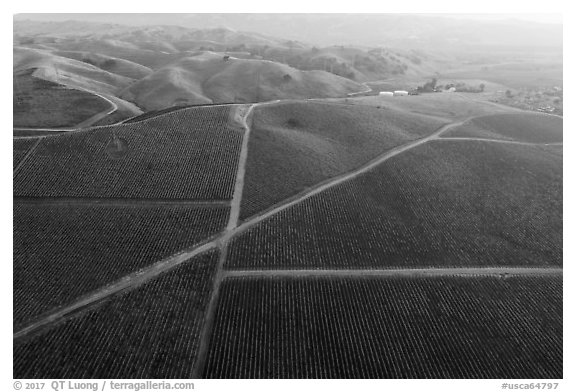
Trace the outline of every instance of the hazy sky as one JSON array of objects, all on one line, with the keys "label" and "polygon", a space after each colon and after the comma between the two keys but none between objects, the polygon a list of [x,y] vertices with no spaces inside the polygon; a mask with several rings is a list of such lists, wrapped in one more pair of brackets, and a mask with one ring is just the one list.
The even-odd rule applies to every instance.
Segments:
[{"label": "hazy sky", "polygon": [[[545,23],[562,24],[562,13],[477,13],[451,14],[435,13],[433,14],[415,14],[425,16],[446,16],[461,19],[490,20],[499,20],[514,19]],[[74,19],[77,20],[100,20],[102,14],[87,13],[83,14],[73,13],[52,13],[48,14],[18,14],[13,17],[17,20],[27,19],[49,21],[58,21]],[[122,14],[115,14],[115,20],[126,19],[121,22],[128,24],[134,23],[129,14],[124,14],[126,18],[121,18]]]},{"label": "hazy sky", "polygon": [[491,14],[487,13],[445,14],[440,13],[426,14],[395,13],[387,14],[366,13],[362,14],[348,13],[315,14],[249,13],[240,14],[224,13],[197,14],[181,13],[144,13],[132,14],[114,13],[100,14],[96,13],[70,14],[20,14],[15,16],[15,20],[60,21],[76,20],[135,26],[164,25],[177,25],[190,28],[205,28],[224,27],[239,31],[247,31],[324,46],[342,44],[376,46],[385,45],[392,46],[417,48],[452,45],[485,45],[516,47],[562,47],[562,14],[525,14],[509,13]]},{"label": "hazy sky", "polygon": [[495,14],[477,13],[475,14],[442,14],[445,16],[453,17],[461,19],[491,20],[497,20],[516,19],[544,23],[562,24],[562,13],[543,13],[539,14],[529,13],[507,13]]}]

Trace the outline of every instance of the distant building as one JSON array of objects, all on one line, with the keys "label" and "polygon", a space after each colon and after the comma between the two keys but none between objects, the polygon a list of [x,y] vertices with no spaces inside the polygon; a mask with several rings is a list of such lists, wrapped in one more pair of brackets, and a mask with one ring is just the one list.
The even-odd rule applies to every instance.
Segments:
[{"label": "distant building", "polygon": [[381,91],[380,93],[379,91],[379,96],[393,96],[394,94],[393,92],[387,91]]},{"label": "distant building", "polygon": [[451,87],[446,91],[451,92],[456,92],[456,88],[455,87]]},{"label": "distant building", "polygon": [[408,96],[408,91],[401,90],[397,90],[393,92],[393,95],[396,96]]}]

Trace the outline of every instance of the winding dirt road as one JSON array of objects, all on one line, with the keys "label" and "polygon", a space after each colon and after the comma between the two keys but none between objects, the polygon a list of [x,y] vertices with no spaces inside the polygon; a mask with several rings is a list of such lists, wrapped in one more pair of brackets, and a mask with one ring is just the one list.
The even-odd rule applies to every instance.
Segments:
[{"label": "winding dirt road", "polygon": [[438,140],[447,141],[473,141],[490,142],[506,144],[510,144],[532,146],[559,146],[564,144],[560,142],[558,143],[541,143],[525,142],[510,140],[506,140],[485,138],[463,137],[443,137]]}]

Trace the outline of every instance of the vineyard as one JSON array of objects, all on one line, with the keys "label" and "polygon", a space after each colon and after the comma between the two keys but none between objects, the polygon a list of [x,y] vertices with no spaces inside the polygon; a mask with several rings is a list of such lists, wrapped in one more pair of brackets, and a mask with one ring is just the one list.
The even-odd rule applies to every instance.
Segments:
[{"label": "vineyard", "polygon": [[[233,125],[229,120],[230,106],[188,109],[138,123],[94,129],[88,132],[76,132],[43,139],[21,168],[14,180],[14,196],[57,197],[63,196],[74,197],[166,198],[211,200],[216,199],[228,199],[232,197],[243,131],[240,126]],[[116,149],[118,154],[109,154]]]},{"label": "vineyard", "polygon": [[328,189],[281,211],[240,233],[233,239],[226,262],[227,269],[378,268],[476,266],[562,266],[562,160],[538,147],[478,142],[439,141],[431,142],[405,152],[373,170],[354,179]]},{"label": "vineyard", "polygon": [[432,133],[444,124],[440,121],[391,110],[380,110],[368,107],[349,107],[342,105],[330,105],[307,102],[302,103],[292,102],[259,107],[254,111],[252,130],[249,141],[245,183],[240,218],[245,219],[320,182],[352,170],[390,149],[397,146]]},{"label": "vineyard", "polygon": [[112,299],[98,308],[57,326],[52,329],[25,341],[14,342],[13,355],[13,375],[17,378],[103,378],[132,379],[147,378],[151,379],[188,378],[195,362],[200,330],[210,293],[212,279],[218,256],[217,252],[210,252],[196,257],[178,268],[159,277],[132,291]]},{"label": "vineyard", "polygon": [[17,166],[22,160],[33,145],[36,144],[37,140],[36,138],[19,138],[21,139],[13,138],[13,168],[16,168]]},{"label": "vineyard", "polygon": [[47,205],[39,206],[14,202],[13,282],[14,326],[22,326],[46,311],[69,303],[79,297],[171,255],[190,247],[219,232],[225,227],[229,212],[228,208],[159,207],[69,206]]},{"label": "vineyard", "polygon": [[561,143],[563,140],[563,120],[561,117],[538,114],[523,113],[519,114],[502,114],[492,115],[475,118],[461,126],[456,128],[445,136],[458,137],[470,137],[505,140],[511,140],[534,143]]},{"label": "vineyard", "polygon": [[223,283],[204,376],[208,378],[522,378],[562,378],[562,278],[526,277],[472,277],[398,278],[301,278],[244,278],[227,278]]}]

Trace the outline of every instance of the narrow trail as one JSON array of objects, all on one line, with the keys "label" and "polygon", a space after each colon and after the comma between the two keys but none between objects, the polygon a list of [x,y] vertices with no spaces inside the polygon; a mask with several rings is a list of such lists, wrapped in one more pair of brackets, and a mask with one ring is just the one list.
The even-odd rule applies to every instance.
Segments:
[{"label": "narrow trail", "polygon": [[436,140],[439,141],[475,141],[488,142],[508,144],[522,145],[531,146],[560,146],[564,144],[562,142],[556,143],[537,143],[516,141],[512,140],[492,139],[486,138],[464,137],[441,137]]},{"label": "narrow trail", "polygon": [[245,131],[243,138],[238,164],[235,187],[233,197],[231,204],[231,208],[229,220],[227,227],[227,231],[234,229],[238,222],[238,220],[244,184],[245,170],[248,152],[248,143],[250,132],[250,127],[247,122],[247,120],[256,105],[251,105],[242,117],[242,126],[244,127]]},{"label": "narrow trail", "polygon": [[230,206],[230,200],[215,200],[159,199],[137,198],[117,198],[65,197],[39,197],[15,196],[12,201],[16,204],[39,205],[44,206],[48,205],[59,206],[103,206],[126,207],[154,207],[158,206],[167,207],[182,207],[187,208],[191,207],[212,208],[224,208]]},{"label": "narrow trail", "polygon": [[90,126],[94,124],[109,115],[117,111],[118,107],[116,103],[104,96],[98,93],[84,89],[83,90],[98,96],[103,99],[107,101],[111,106],[110,110],[103,111],[94,115],[91,117],[76,125],[75,128],[85,128]]},{"label": "narrow trail", "polygon": [[25,155],[15,168],[13,170],[13,177],[14,179],[17,173],[24,163],[33,152],[42,140],[43,139],[39,138],[38,139],[31,148],[27,151]]},{"label": "narrow trail", "polygon": [[364,82],[365,83],[361,83],[365,88],[365,90],[363,91],[352,93],[347,94],[347,97],[352,97],[360,95],[369,93],[373,91],[373,89]]},{"label": "narrow trail", "polygon": [[225,230],[202,243],[158,262],[145,269],[125,277],[84,297],[69,305],[45,315],[39,320],[14,333],[14,340],[25,337],[75,316],[88,307],[115,294],[135,288],[197,255],[215,248],[221,250],[213,284],[213,288],[201,334],[201,338],[197,363],[192,373],[196,377],[201,376],[205,362],[214,320],[220,285],[224,278],[234,276],[314,276],[318,275],[341,276],[380,275],[384,276],[405,274],[409,275],[452,274],[472,275],[557,274],[562,274],[562,268],[461,268],[440,269],[436,268],[397,270],[277,270],[231,271],[224,270],[228,244],[233,237],[275,214],[332,187],[354,178],[373,169],[384,162],[393,157],[433,140],[452,140],[439,137],[448,130],[463,124],[476,116],[444,125],[428,136],[391,149],[360,167],[352,171],[319,183],[288,200],[283,201],[270,209],[239,224],[238,219],[241,204],[250,127],[247,119],[257,106],[272,105],[284,101],[277,100],[252,104],[242,118],[242,125],[246,130],[243,139],[233,199],[230,203],[231,209],[230,217]]},{"label": "narrow trail", "polygon": [[324,269],[312,270],[308,269],[290,270],[228,270],[224,272],[224,278],[239,277],[312,277],[319,276],[342,277],[379,276],[391,277],[398,276],[408,276],[412,277],[429,276],[476,276],[480,275],[485,276],[532,276],[563,275],[563,269],[558,267],[536,267],[532,268],[528,267],[456,267],[440,268],[432,267],[430,268],[368,269]]}]

